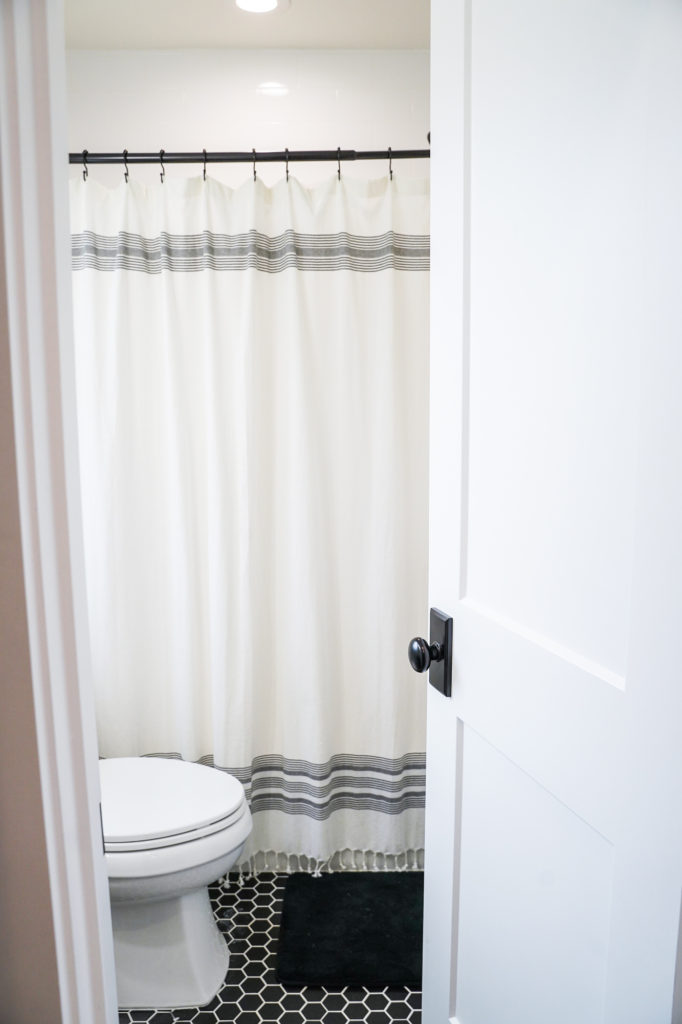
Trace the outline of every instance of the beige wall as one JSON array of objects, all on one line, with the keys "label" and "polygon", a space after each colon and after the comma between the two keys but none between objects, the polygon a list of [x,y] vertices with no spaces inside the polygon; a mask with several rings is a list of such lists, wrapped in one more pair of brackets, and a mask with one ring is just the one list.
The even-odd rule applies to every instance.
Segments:
[{"label": "beige wall", "polygon": [[[0,263],[0,1020],[5,1024],[58,1024],[61,1020],[58,978],[39,773],[20,533],[10,369],[8,317],[4,265]],[[0,208],[0,238],[3,237]]]}]

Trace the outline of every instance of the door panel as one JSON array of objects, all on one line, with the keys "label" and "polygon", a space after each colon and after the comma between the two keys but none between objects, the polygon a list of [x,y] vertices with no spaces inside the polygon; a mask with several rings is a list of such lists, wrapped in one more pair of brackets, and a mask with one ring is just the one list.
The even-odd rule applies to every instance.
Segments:
[{"label": "door panel", "polygon": [[682,655],[682,402],[682,248],[682,138],[673,97],[682,96],[682,7],[667,0],[468,0],[432,0],[432,256],[430,602],[454,616],[453,698],[429,691],[424,980],[424,1024],[557,1024],[680,1024],[681,997],[674,997],[675,971],[682,978],[678,941],[682,882],[682,690],[678,678]]},{"label": "door panel", "polygon": [[635,156],[633,93],[640,46],[639,23],[619,0],[565,4],[474,0],[471,27],[470,273],[469,466],[466,594],[473,600],[621,675],[625,672],[634,521],[635,438],[638,409],[638,338],[627,300],[631,222],[631,197],[620,172]]},{"label": "door panel", "polygon": [[460,905],[460,980],[457,1011],[462,1020],[509,1024],[518,1019],[518,1005],[525,1004],[525,1024],[598,1024],[603,1014],[614,852],[610,843],[467,726],[463,734],[462,875],[468,879]]}]

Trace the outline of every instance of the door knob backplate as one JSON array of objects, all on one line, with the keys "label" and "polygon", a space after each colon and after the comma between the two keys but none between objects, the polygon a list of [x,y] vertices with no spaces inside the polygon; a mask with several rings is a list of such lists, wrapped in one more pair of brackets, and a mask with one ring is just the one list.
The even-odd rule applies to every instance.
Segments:
[{"label": "door knob backplate", "polygon": [[429,669],[429,683],[446,697],[451,697],[453,619],[434,607],[430,611],[430,643],[419,637],[412,638],[408,650],[408,657],[413,668],[419,672]]}]

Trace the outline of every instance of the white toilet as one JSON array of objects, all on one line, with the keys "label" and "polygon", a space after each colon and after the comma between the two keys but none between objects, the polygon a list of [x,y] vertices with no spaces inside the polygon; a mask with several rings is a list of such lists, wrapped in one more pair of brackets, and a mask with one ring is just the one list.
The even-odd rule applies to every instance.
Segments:
[{"label": "white toilet", "polygon": [[216,925],[209,902],[208,885],[226,873],[236,862],[253,826],[242,783],[230,775],[210,767],[168,758],[113,758],[100,761],[103,831],[111,900],[118,999],[121,1009],[176,1008],[205,1005],[214,997],[223,982],[230,957],[226,942]]}]

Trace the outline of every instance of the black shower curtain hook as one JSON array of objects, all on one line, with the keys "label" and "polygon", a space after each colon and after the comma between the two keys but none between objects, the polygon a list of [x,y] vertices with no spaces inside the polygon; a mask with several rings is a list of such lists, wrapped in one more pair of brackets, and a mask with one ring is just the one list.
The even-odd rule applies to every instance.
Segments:
[{"label": "black shower curtain hook", "polygon": [[128,150],[124,149],[123,153],[124,171],[124,179],[127,184],[129,180],[129,173],[128,169],[127,160]]},{"label": "black shower curtain hook", "polygon": [[253,160],[253,177],[254,183],[257,179],[256,166],[256,150],[252,148]]},{"label": "black shower curtain hook", "polygon": [[337,149],[337,170],[338,180],[341,181],[341,150],[339,146]]},{"label": "black shower curtain hook", "polygon": [[87,150],[83,150],[82,156],[83,158],[83,180],[86,181],[88,176],[87,158],[88,152]]},{"label": "black shower curtain hook", "polygon": [[288,148],[285,148],[286,170],[286,180],[288,183],[289,179],[289,152]]},{"label": "black shower curtain hook", "polygon": [[393,177],[392,164],[392,152],[391,147],[388,148],[389,170],[389,178],[392,182]]},{"label": "black shower curtain hook", "polygon": [[165,150],[161,149],[159,153],[160,164],[161,166],[160,178],[162,185],[164,182],[165,174],[165,170],[163,162],[163,158]]},{"label": "black shower curtain hook", "polygon": [[204,156],[203,165],[203,180],[206,181],[206,172],[207,156],[207,152],[205,148],[203,150],[203,158]]}]

